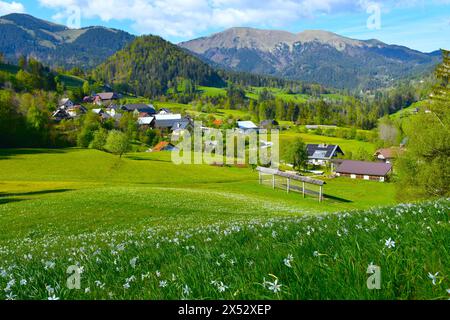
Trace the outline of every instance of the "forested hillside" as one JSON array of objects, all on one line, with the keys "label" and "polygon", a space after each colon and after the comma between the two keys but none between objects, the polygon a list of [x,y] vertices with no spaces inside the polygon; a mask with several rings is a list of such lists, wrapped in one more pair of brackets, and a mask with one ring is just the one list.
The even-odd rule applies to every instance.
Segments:
[{"label": "forested hillside", "polygon": [[67,68],[78,67],[85,69],[93,68],[104,61],[108,57],[115,53],[133,40],[134,36],[124,31],[100,27],[90,27],[79,29],[70,29],[65,26],[56,24],[24,14],[10,14],[0,18],[0,50],[8,61],[16,63],[21,56],[31,56],[37,59],[46,65],[53,67],[63,67]]},{"label": "forested hillside", "polygon": [[115,54],[93,72],[94,78],[101,80],[111,85],[114,85],[124,91],[132,92],[137,95],[152,97],[163,94],[171,87],[176,87],[178,79],[188,79],[199,85],[216,86],[224,86],[225,82],[213,69],[194,56],[190,55],[178,47],[156,36],[143,36],[136,39],[124,49]]}]

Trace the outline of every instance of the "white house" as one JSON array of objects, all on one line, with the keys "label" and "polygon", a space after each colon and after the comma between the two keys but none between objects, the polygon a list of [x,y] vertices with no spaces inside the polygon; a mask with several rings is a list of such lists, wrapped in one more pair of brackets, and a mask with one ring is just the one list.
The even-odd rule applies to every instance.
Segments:
[{"label": "white house", "polygon": [[64,98],[59,101],[59,108],[65,109],[65,110],[69,108],[71,108],[75,105],[74,104],[69,98]]},{"label": "white house", "polygon": [[251,121],[237,121],[237,125],[239,129],[242,133],[244,133],[252,131],[258,131],[258,127]]}]

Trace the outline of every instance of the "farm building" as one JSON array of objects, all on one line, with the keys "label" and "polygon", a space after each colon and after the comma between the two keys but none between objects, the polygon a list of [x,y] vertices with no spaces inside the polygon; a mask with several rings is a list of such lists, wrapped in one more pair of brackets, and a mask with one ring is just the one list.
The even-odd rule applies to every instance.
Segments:
[{"label": "farm building", "polygon": [[185,135],[186,132],[192,132],[194,128],[194,124],[192,120],[188,117],[184,117],[179,121],[175,122],[171,129],[173,138],[177,137],[181,137]]},{"label": "farm building", "polygon": [[252,131],[258,131],[258,127],[251,121],[237,121],[237,125],[239,129],[242,133],[244,133]]},{"label": "farm building", "polygon": [[388,175],[392,172],[392,164],[380,162],[369,162],[361,161],[343,160],[336,170],[336,176],[349,177],[353,179],[360,179],[378,181],[384,182],[388,179]]},{"label": "farm building", "polygon": [[66,119],[70,119],[71,117],[65,109],[57,109],[54,113],[53,111],[52,117],[54,120],[58,122]]},{"label": "farm building", "polygon": [[142,117],[143,116],[151,116],[156,114],[156,111],[153,105],[149,104],[127,104],[122,107],[122,110],[129,112],[133,112]]},{"label": "farm building", "polygon": [[138,125],[141,127],[149,128],[153,128],[155,123],[155,117],[142,117],[138,118]]},{"label": "farm building", "polygon": [[391,163],[404,151],[400,148],[396,147],[390,147],[392,148],[388,148],[380,149],[375,152],[374,156],[377,160],[382,161],[386,163]]},{"label": "farm building", "polygon": [[275,120],[264,120],[260,122],[260,128],[266,129],[270,129],[278,126],[280,124]]},{"label": "farm building", "polygon": [[66,110],[69,115],[73,118],[78,116],[87,112],[87,110],[84,106],[80,105],[73,105],[72,107],[68,107]]},{"label": "farm building", "polygon": [[307,144],[308,161],[310,164],[323,166],[328,164],[331,160],[339,155],[344,155],[343,151],[338,145],[318,144]]},{"label": "farm building", "polygon": [[60,107],[58,108],[62,108],[65,109],[70,108],[74,106],[74,103],[68,98],[64,98],[60,100],[58,106]]},{"label": "farm building", "polygon": [[113,92],[101,92],[103,93],[98,93],[94,98],[94,103],[98,105],[109,105],[115,100],[119,99],[119,95],[117,93]]},{"label": "farm building", "polygon": [[173,113],[170,111],[172,110],[170,110],[166,108],[160,108],[158,112],[158,114],[165,115]]},{"label": "farm building", "polygon": [[180,122],[182,118],[180,114],[156,114],[155,117],[155,128],[164,129],[170,129],[176,124],[174,123]]}]

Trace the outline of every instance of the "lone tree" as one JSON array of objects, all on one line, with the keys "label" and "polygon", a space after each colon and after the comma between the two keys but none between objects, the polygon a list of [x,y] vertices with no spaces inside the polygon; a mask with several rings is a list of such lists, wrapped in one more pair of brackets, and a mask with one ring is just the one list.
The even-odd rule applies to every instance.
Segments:
[{"label": "lone tree", "polygon": [[116,154],[118,154],[120,157],[130,149],[129,137],[124,133],[120,131],[116,130],[113,130],[109,132],[104,148],[110,152]]},{"label": "lone tree", "polygon": [[306,166],[307,160],[308,160],[308,156],[305,144],[301,138],[298,138],[290,145],[287,151],[286,160],[291,163],[292,163],[295,170],[299,171]]},{"label": "lone tree", "polygon": [[0,64],[4,63],[4,55],[1,51],[0,54]]}]

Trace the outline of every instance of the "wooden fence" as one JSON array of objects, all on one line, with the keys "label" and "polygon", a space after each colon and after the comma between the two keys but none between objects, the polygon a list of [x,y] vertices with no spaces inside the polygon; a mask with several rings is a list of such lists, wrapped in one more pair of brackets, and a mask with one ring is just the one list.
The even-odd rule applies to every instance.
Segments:
[{"label": "wooden fence", "polygon": [[[323,187],[326,183],[324,181],[281,171],[277,169],[268,168],[260,167],[256,169],[259,173],[259,184],[264,184],[264,176],[271,176],[271,184],[273,189],[280,187],[286,190],[288,193],[292,191],[301,193],[305,198],[305,195],[311,195],[318,196],[319,202],[322,202],[324,197],[323,194]],[[319,191],[310,190],[305,186],[319,186]],[[295,185],[295,182],[301,182],[301,186]]]}]

